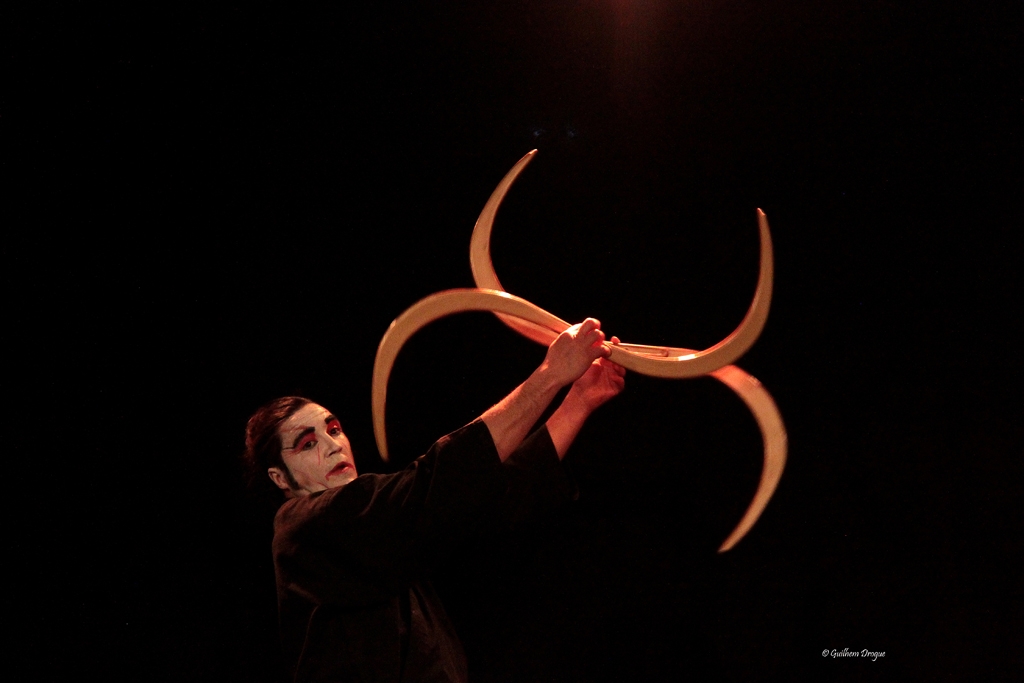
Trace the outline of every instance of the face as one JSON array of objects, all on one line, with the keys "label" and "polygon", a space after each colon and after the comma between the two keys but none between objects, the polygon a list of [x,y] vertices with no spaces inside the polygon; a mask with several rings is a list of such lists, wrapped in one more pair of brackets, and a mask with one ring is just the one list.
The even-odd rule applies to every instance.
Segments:
[{"label": "face", "polygon": [[283,422],[278,429],[282,447],[282,459],[295,481],[290,483],[286,473],[275,467],[269,469],[270,478],[291,497],[308,495],[315,492],[342,486],[357,478],[357,473],[350,445],[337,418],[320,405],[310,403],[304,406]]}]

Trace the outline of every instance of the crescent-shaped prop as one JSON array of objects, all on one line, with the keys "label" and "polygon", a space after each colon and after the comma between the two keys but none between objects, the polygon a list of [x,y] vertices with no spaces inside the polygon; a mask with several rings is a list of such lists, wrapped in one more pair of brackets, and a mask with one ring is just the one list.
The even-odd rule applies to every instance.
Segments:
[{"label": "crescent-shaped prop", "polygon": [[[736,360],[750,348],[763,330],[769,311],[773,285],[773,252],[770,232],[766,216],[758,209],[761,251],[759,280],[752,303],[740,325],[727,337],[715,345],[703,351],[665,347],[648,347],[627,344],[611,348],[610,360],[629,369],[646,375],[667,378],[689,378],[705,375]],[[490,252],[490,239],[495,216],[511,185],[537,153],[533,150],[520,159],[498,184],[485,205],[475,225],[470,246],[470,261],[475,283],[479,288],[504,291],[493,267]],[[557,336],[536,325],[498,312],[499,319],[511,328],[534,341],[547,345]]]},{"label": "crescent-shaped prop", "polygon": [[730,365],[715,371],[711,375],[734,391],[753,413],[762,434],[764,446],[764,463],[757,491],[740,522],[719,548],[719,552],[726,552],[742,539],[759,518],[775,491],[783,472],[787,457],[788,438],[780,412],[770,394],[757,379],[736,366]]},{"label": "crescent-shaped prop", "polygon": [[385,416],[387,383],[397,355],[408,339],[429,323],[455,313],[473,311],[487,311],[508,314],[530,322],[538,328],[550,331],[553,339],[571,325],[528,301],[504,292],[482,289],[454,289],[437,293],[422,299],[408,309],[392,322],[381,341],[375,359],[372,384],[372,409],[375,435],[380,455],[386,462],[389,458],[386,439]]},{"label": "crescent-shaped prop", "polygon": [[[668,378],[688,378],[710,374],[736,392],[753,413],[763,435],[765,461],[758,489],[742,520],[721,546],[719,552],[730,550],[749,530],[757,520],[775,491],[785,465],[787,438],[781,416],[770,395],[756,379],[730,363],[750,348],[764,327],[771,299],[773,272],[772,246],[766,216],[758,209],[761,244],[760,275],[753,302],[744,319],[735,331],[716,345],[703,351],[680,348],[629,344],[609,345],[611,361],[640,374]],[[396,358],[404,343],[421,328],[439,318],[463,311],[492,311],[509,327],[534,341],[548,346],[570,324],[531,303],[504,291],[494,270],[490,255],[490,235],[496,213],[508,189],[535,154],[535,149],[522,158],[505,176],[490,197],[477,221],[471,242],[471,264],[478,289],[447,290],[424,298],[402,313],[390,326],[380,343],[374,365],[372,391],[372,407],[375,437],[382,459],[388,461],[385,420],[387,382]]]},{"label": "crescent-shaped prop", "polygon": [[[719,356],[729,358],[724,367],[708,373],[731,388],[753,413],[761,431],[764,445],[764,462],[760,483],[752,501],[739,524],[720,547],[719,552],[727,551],[743,538],[759,517],[775,491],[785,465],[787,450],[787,436],[781,416],[771,396],[757,379],[730,363],[747,350],[763,329],[766,320],[772,292],[773,272],[773,253],[767,218],[759,208],[758,217],[761,245],[760,275],[753,302],[740,326],[726,339],[704,352],[695,352],[690,349],[623,344],[613,347],[610,359],[631,369],[623,360],[614,356],[625,354],[655,357],[654,364],[635,371],[661,377],[682,377],[686,375],[672,373],[674,362],[688,362],[699,356],[708,357],[734,343],[739,353]],[[497,212],[510,187],[537,153],[533,150],[521,158],[497,185],[482,210],[475,225],[470,247],[470,261],[475,283],[480,288],[504,291],[493,266],[490,248],[491,233]],[[548,330],[528,321],[497,312],[502,322],[526,337],[543,344],[550,344],[553,339]],[[671,369],[665,373],[649,371],[662,368]]]}]

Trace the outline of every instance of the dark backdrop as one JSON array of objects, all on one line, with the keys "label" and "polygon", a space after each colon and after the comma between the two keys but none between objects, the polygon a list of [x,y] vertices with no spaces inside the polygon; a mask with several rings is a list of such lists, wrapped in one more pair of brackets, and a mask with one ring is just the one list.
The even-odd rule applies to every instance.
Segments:
[{"label": "dark backdrop", "polygon": [[[507,289],[570,321],[594,315],[625,341],[705,348],[731,332],[749,305],[757,275],[756,207],[771,220],[776,253],[775,293],[766,330],[739,365],[763,381],[782,410],[791,442],[787,470],[763,518],[733,552],[715,554],[755,490],[762,456],[757,425],[736,397],[710,379],[674,382],[631,375],[625,392],[591,421],[572,452],[581,498],[511,547],[485,543],[452,560],[438,578],[480,681],[723,680],[1014,680],[1021,672],[1019,339],[1022,171],[1021,7],[1018,2],[724,2],[595,0],[578,2],[336,4],[299,11],[279,4],[98,8],[78,3],[40,5],[9,25],[11,84],[2,109],[9,196],[4,208],[8,386],[8,590],[13,670],[28,680],[56,679],[67,667],[132,680],[277,680],[278,658],[268,515],[245,495],[238,462],[246,416],[262,403],[284,393],[304,393],[341,415],[363,471],[380,471],[369,411],[370,373],[377,343],[393,317],[430,292],[472,285],[467,248],[474,220],[498,180],[524,152],[541,149],[501,209],[493,242],[495,267]],[[404,349],[391,380],[388,418],[394,459],[403,464],[501,398],[536,366],[544,352],[481,313],[435,322]],[[885,651],[878,661],[822,656],[841,649]]]}]

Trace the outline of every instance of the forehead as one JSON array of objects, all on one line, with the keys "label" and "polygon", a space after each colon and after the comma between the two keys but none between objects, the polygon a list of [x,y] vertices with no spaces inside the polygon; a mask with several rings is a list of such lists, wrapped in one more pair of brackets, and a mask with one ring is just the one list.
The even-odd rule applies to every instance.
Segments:
[{"label": "forehead", "polygon": [[282,439],[296,435],[309,428],[314,428],[324,425],[331,414],[326,408],[314,403],[310,403],[304,406],[282,422],[277,430]]}]

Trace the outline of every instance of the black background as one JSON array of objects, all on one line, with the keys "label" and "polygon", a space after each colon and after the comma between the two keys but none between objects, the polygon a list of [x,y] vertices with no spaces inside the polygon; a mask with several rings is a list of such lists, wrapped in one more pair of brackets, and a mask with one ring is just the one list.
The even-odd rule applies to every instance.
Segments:
[{"label": "black background", "polygon": [[[582,496],[519,548],[470,548],[438,576],[478,681],[723,680],[1014,680],[1021,674],[1021,455],[1019,336],[1024,85],[1020,61],[1021,5],[1014,2],[584,2],[394,3],[292,9],[281,4],[98,8],[82,4],[40,5],[10,24],[10,89],[3,110],[7,187],[4,251],[8,409],[8,622],[13,625],[11,671],[35,681],[56,678],[65,668],[132,680],[276,680],[278,661],[268,516],[245,492],[239,459],[246,416],[276,395],[301,392],[340,414],[363,471],[382,471],[369,421],[370,372],[377,343],[392,319],[428,293],[472,285],[467,248],[475,217],[501,176],[529,149],[541,151],[506,199],[492,241],[496,269],[507,289],[570,321],[593,315],[624,341],[706,348],[732,331],[747,309],[757,277],[756,207],[769,215],[776,252],[775,294],[766,330],[739,364],[768,387],[786,419],[791,453],[779,490],[753,531],[727,555],[714,552],[744,511],[760,474],[761,444],[755,423],[736,397],[710,379],[673,382],[630,375],[625,393],[592,419],[572,451]],[[471,420],[525,378],[544,353],[484,314],[466,314],[430,325],[404,349],[390,381],[388,423],[396,464],[406,463],[439,436]],[[878,661],[821,656],[841,649],[885,651]]]}]

